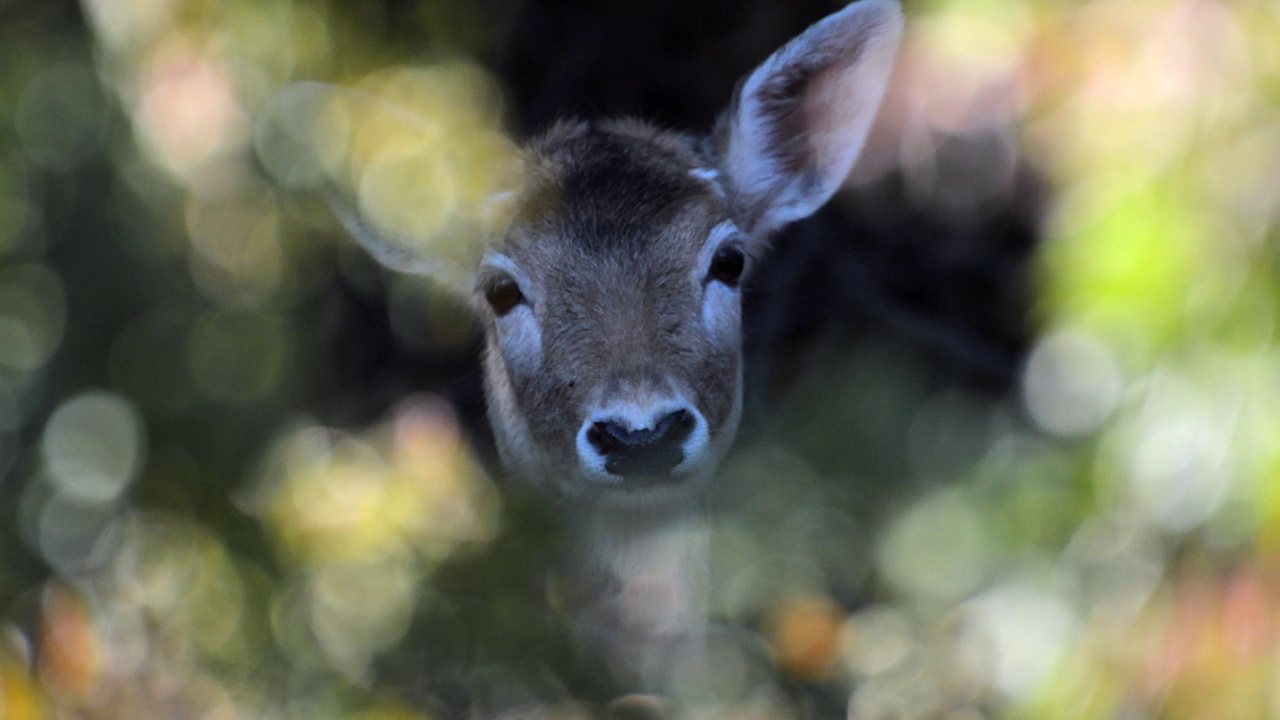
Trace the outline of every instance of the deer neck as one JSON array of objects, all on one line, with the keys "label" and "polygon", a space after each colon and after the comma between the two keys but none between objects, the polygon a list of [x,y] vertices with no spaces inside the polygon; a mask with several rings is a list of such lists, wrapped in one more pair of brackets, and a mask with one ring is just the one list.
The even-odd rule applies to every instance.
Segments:
[{"label": "deer neck", "polygon": [[589,647],[601,653],[618,672],[661,684],[647,659],[670,658],[673,651],[685,655],[699,652],[706,623],[709,524],[703,501],[691,507],[645,512],[593,511],[574,524],[572,546],[563,576],[571,588],[576,630]]}]

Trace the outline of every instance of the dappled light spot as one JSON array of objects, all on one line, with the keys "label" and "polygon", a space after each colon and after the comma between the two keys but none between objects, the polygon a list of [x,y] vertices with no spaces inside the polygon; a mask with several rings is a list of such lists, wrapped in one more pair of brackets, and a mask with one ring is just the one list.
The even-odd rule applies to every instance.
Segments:
[{"label": "dappled light spot", "polygon": [[981,585],[990,570],[994,559],[989,527],[978,508],[959,491],[938,491],[918,502],[897,519],[884,535],[877,556],[877,563],[884,578],[902,593],[925,601],[946,603],[957,602]]},{"label": "dappled light spot", "polygon": [[42,595],[42,606],[44,624],[41,635],[39,672],[42,683],[51,693],[76,703],[89,701],[103,679],[103,649],[96,633],[92,612],[82,597],[66,587],[51,585]]},{"label": "dappled light spot", "polygon": [[1223,402],[1226,398],[1209,396],[1170,368],[1156,371],[1148,380],[1142,409],[1133,419],[1128,465],[1131,492],[1138,509],[1155,525],[1173,530],[1185,531],[1204,523],[1213,515],[1225,498],[1234,473],[1227,471],[1231,436],[1239,411],[1235,402]]},{"label": "dappled light spot", "polygon": [[198,285],[214,298],[236,304],[261,304],[281,287],[286,269],[286,260],[279,233],[279,214],[271,188],[264,186],[250,186],[214,196],[194,195],[188,199],[185,215],[186,227],[192,247],[191,272]]},{"label": "dappled light spot", "polygon": [[[104,556],[101,570],[91,575],[80,571],[68,575],[94,578],[93,583],[48,583],[39,594],[38,623],[33,628],[37,712],[46,696],[54,713],[72,713],[79,717],[148,717],[192,714],[205,718],[247,718],[248,698],[241,696],[242,683],[229,675],[218,679],[202,670],[205,662],[234,666],[258,660],[248,654],[244,637],[248,608],[240,567],[209,534],[184,519],[156,514],[128,514],[122,518],[117,544]],[[6,678],[15,667],[8,660],[12,657],[0,649],[0,677]],[[7,702],[22,702],[22,694],[7,699],[0,679],[0,711]]]},{"label": "dappled light spot", "polygon": [[1061,596],[1062,589],[1033,577],[1013,580],[988,590],[965,604],[960,610],[968,619],[964,642],[972,644],[966,659],[977,664],[972,669],[978,677],[985,677],[1003,695],[1019,697],[1031,694],[1048,678],[1077,635],[1077,623],[1071,608]]},{"label": "dappled light spot", "polygon": [[[75,497],[64,492],[55,491],[49,496],[44,498],[34,519],[35,527],[31,532],[32,542],[46,562],[63,572],[74,574],[98,569],[114,552],[118,543],[119,527],[115,509],[109,505]],[[35,495],[29,489],[28,496]]]},{"label": "dappled light spot", "polygon": [[966,6],[959,3],[942,3],[934,12],[925,14],[918,22],[912,40],[918,47],[909,48],[904,62],[921,76],[915,92],[930,125],[945,132],[964,133],[980,128],[999,128],[1019,114],[1026,99],[1017,90],[1025,49],[1034,27],[1032,11],[1023,3],[1007,0],[1001,0],[977,6]]},{"label": "dappled light spot", "polygon": [[[705,638],[704,656],[699,658],[678,654],[665,656],[655,651],[647,660],[654,670],[672,677],[669,701],[673,707],[697,708],[704,714],[720,717],[750,717],[758,714],[767,717],[782,709],[769,701],[769,694],[766,690],[774,680],[776,671],[768,660],[765,640],[754,633],[726,630],[709,632]],[[652,677],[663,677],[656,672]]]},{"label": "dappled light spot", "polygon": [[262,507],[289,550],[307,563],[372,558],[382,554],[398,556],[404,551],[435,561],[460,543],[487,541],[495,530],[496,499],[491,486],[469,457],[448,407],[438,399],[420,398],[406,402],[393,425],[373,430],[367,438],[353,437],[310,425],[293,431],[279,441],[270,460]]},{"label": "dappled light spot", "polygon": [[447,283],[455,281],[482,253],[482,240],[501,232],[509,208],[494,199],[515,188],[519,178],[517,148],[499,128],[500,94],[485,70],[460,60],[421,68],[397,67],[371,74],[358,83],[356,91],[340,93],[335,88],[315,82],[288,87],[279,103],[267,108],[257,126],[255,144],[267,169],[287,184],[319,190],[347,209],[337,208],[347,224],[358,221],[396,252],[430,259]]},{"label": "dappled light spot", "polygon": [[247,119],[237,97],[234,78],[231,69],[200,47],[195,37],[173,35],[153,51],[140,75],[139,104],[135,118],[135,128],[145,146],[151,150],[159,164],[180,179],[184,179],[218,156],[227,154],[247,143],[248,129]]},{"label": "dappled light spot", "polygon": [[124,612],[139,612],[161,623],[164,632],[213,656],[221,655],[242,631],[247,601],[244,581],[233,559],[205,530],[181,518],[156,514],[137,514],[130,517],[116,566],[118,589],[129,602]]},{"label": "dappled light spot", "polygon": [[101,41],[118,51],[136,50],[139,45],[154,38],[170,25],[182,4],[182,0],[87,0],[85,7]]},{"label": "dappled light spot", "polygon": [[135,477],[145,453],[145,433],[136,410],[128,401],[115,394],[103,392],[90,392],[75,397],[61,405],[50,418],[44,429],[42,448],[50,479],[60,491],[77,500],[88,503],[105,503],[115,500]]},{"label": "dappled light spot", "polygon": [[61,343],[65,331],[66,315],[65,291],[58,275],[46,267],[32,264],[16,264],[0,268],[0,367],[11,371],[28,372],[38,369],[48,361]]},{"label": "dappled light spot", "polygon": [[1055,435],[1076,436],[1095,431],[1119,405],[1124,387],[1124,379],[1118,366],[1107,347],[1085,333],[1063,330],[1044,337],[1032,352],[1023,375],[1023,391],[1028,411],[1040,427]]},{"label": "dappled light spot", "polygon": [[17,662],[4,658],[0,658],[0,716],[10,720],[43,720],[48,714],[47,703],[39,686],[26,667]]},{"label": "dappled light spot", "polygon": [[470,458],[448,406],[437,398],[418,397],[401,404],[393,421],[358,437],[311,425],[296,429],[277,440],[253,506],[268,522],[288,560],[296,565],[302,580],[276,594],[272,604],[272,627],[283,648],[299,663],[328,666],[355,682],[366,677],[375,656],[403,638],[422,588],[438,564],[466,546],[487,543],[497,532],[497,499],[492,487]]},{"label": "dappled light spot", "polygon": [[844,661],[849,670],[859,676],[872,676],[887,672],[900,665],[917,649],[912,634],[910,619],[902,612],[886,606],[872,606],[858,612],[847,619],[841,629],[841,646],[844,651]]},{"label": "dappled light spot", "polygon": [[828,677],[834,670],[843,650],[842,622],[845,618],[839,607],[824,598],[795,597],[775,608],[768,621],[770,645],[776,662],[787,675],[803,681],[819,681]]},{"label": "dappled light spot", "polygon": [[406,633],[416,602],[421,578],[416,565],[407,558],[385,555],[365,560],[326,563],[314,567],[309,580],[309,627],[325,659],[342,674],[354,680],[365,679],[375,655],[397,643]]}]

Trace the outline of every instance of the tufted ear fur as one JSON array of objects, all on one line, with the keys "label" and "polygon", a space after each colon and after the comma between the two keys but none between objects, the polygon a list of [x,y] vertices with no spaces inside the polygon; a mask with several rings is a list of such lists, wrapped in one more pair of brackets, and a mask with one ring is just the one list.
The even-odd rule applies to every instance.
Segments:
[{"label": "tufted ear fur", "polygon": [[884,94],[902,32],[903,20],[899,5],[893,0],[860,0],[817,23],[776,52],[740,84],[733,104],[719,120],[714,140],[748,233],[761,238],[785,225],[812,214],[830,198],[846,178],[862,148]]}]

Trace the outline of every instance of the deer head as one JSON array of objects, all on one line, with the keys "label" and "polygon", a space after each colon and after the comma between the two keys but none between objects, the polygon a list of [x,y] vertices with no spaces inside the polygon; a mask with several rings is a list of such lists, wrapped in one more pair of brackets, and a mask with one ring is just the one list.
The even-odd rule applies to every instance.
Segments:
[{"label": "deer head", "polygon": [[[744,80],[710,136],[694,137],[631,120],[558,123],[517,151],[504,180],[506,188],[472,203],[488,230],[479,241],[451,254],[414,247],[372,212],[385,190],[414,184],[398,181],[353,193],[350,177],[321,160],[322,193],[349,231],[378,261],[399,272],[432,275],[471,297],[485,335],[484,372],[489,414],[504,471],[585,511],[585,535],[571,554],[572,572],[600,591],[585,601],[586,624],[608,635],[604,643],[634,655],[637,640],[697,636],[706,563],[698,558],[706,534],[671,517],[685,517],[733,442],[743,405],[741,287],[765,256],[770,238],[779,228],[814,213],[839,189],[863,146],[888,82],[903,23],[894,0],[861,0],[824,19],[780,49]],[[391,124],[427,124],[426,133],[448,134],[378,95],[308,82],[287,89],[276,111],[283,131],[330,161],[333,132],[316,133],[317,126],[337,124],[350,151],[361,145],[350,118],[369,106]]]},{"label": "deer head", "polygon": [[[493,198],[509,217],[463,270],[485,333],[484,367],[490,418],[505,471],[562,497],[625,507],[674,503],[703,487],[735,437],[742,404],[741,289],[775,231],[816,211],[839,188],[858,155],[883,96],[901,31],[901,12],[893,0],[861,0],[822,20],[771,56],[742,83],[711,137],[692,137],[629,120],[558,123],[520,151],[518,188]],[[359,242],[388,267],[410,273],[436,273],[437,260],[407,249],[340,192],[329,191],[330,203]],[[325,105],[357,93],[311,83],[287,90],[290,122],[313,123]],[[368,95],[358,102],[388,103]]]}]

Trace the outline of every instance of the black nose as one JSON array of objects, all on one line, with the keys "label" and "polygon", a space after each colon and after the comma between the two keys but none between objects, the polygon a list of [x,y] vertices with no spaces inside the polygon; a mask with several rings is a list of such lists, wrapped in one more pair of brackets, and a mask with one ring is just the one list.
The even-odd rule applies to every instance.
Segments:
[{"label": "black nose", "polygon": [[605,459],[605,469],[612,474],[623,476],[666,475],[685,458],[681,446],[695,428],[694,414],[682,409],[670,413],[663,417],[650,428],[630,429],[613,420],[596,421],[587,431],[587,440]]}]

